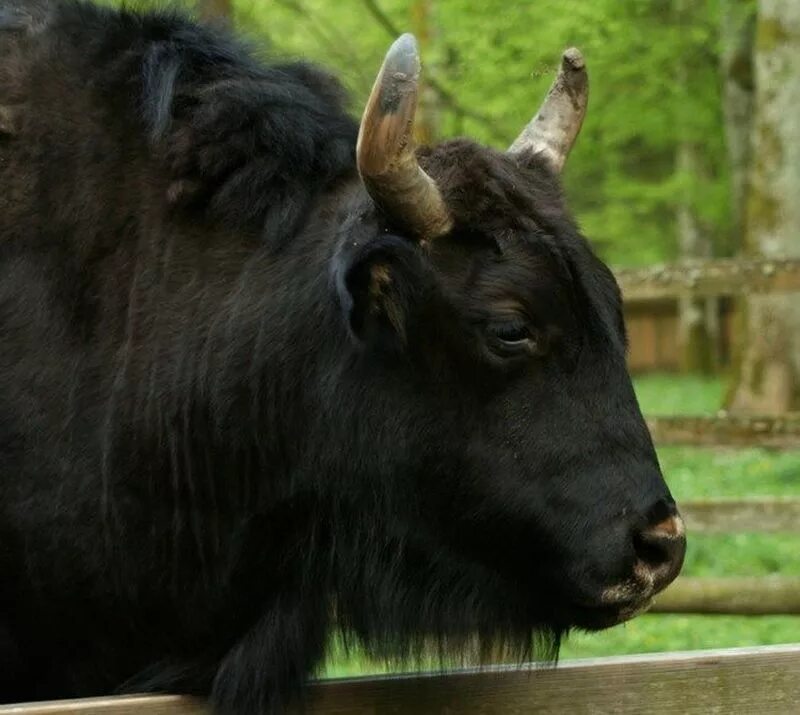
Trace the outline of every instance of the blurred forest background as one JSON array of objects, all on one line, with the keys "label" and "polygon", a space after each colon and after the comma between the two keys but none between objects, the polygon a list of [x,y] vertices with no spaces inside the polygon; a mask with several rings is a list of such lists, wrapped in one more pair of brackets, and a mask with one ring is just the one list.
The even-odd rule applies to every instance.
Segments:
[{"label": "blurred forest background", "polygon": [[[389,43],[403,31],[413,31],[420,41],[423,64],[423,89],[417,129],[420,142],[465,135],[501,149],[508,146],[538,107],[555,74],[562,50],[576,45],[586,56],[591,88],[588,115],[564,176],[568,199],[581,225],[602,256],[614,266],[641,266],[682,259],[722,257],[800,257],[800,0],[532,0],[523,2],[456,0],[185,0],[185,4],[206,19],[231,25],[265,54],[312,59],[338,74],[351,93],[353,115],[359,115]],[[745,414],[787,414],[800,410],[800,295],[786,294],[733,299],[684,297],[641,314],[627,311],[637,391],[645,414],[708,413],[723,408]],[[646,615],[606,633],[574,636],[565,646],[564,657],[800,641],[800,616]],[[658,455],[677,501],[707,497],[800,497],[800,452],[660,446]],[[694,536],[690,533],[685,575],[800,576],[800,536],[731,534]],[[332,657],[327,673],[373,672],[382,668],[353,654]]]},{"label": "blurred forest background", "polygon": [[729,255],[737,252],[743,239],[736,214],[743,200],[734,191],[733,179],[747,160],[741,145],[752,115],[753,69],[750,49],[754,33],[755,3],[732,0],[621,0],[504,2],[455,0],[207,0],[199,4],[206,16],[225,11],[239,30],[258,39],[275,52],[310,58],[331,68],[351,90],[353,114],[359,115],[389,43],[403,31],[413,31],[420,40],[425,84],[418,122],[423,142],[464,134],[495,147],[508,147],[537,109],[556,72],[562,50],[573,44],[587,57],[591,84],[589,111],[580,138],[568,164],[565,179],[570,200],[586,232],[613,265],[644,265],[677,257],[685,244],[694,253]]}]

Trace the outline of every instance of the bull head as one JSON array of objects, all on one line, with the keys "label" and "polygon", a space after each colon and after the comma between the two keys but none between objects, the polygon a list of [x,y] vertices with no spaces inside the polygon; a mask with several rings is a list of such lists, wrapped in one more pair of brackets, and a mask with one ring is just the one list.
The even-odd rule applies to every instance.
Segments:
[{"label": "bull head", "polygon": [[[452,230],[453,219],[434,180],[418,164],[413,137],[415,112],[417,106],[420,62],[417,44],[413,35],[406,33],[396,40],[389,49],[368,100],[360,126],[357,148],[357,160],[360,176],[373,201],[389,216],[422,240],[431,240]],[[577,49],[571,48],[564,52],[559,72],[539,111],[509,148],[510,154],[541,155],[555,172],[560,173],[581,128],[588,101],[588,78],[583,57]]]}]

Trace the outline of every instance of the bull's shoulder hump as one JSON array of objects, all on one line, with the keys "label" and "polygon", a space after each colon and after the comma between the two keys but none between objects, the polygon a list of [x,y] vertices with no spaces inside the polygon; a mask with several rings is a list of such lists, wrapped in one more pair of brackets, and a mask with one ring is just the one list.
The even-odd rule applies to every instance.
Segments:
[{"label": "bull's shoulder hump", "polygon": [[[57,8],[53,0],[0,0],[0,33],[33,33],[45,27]],[[0,41],[7,39],[0,35]]]}]

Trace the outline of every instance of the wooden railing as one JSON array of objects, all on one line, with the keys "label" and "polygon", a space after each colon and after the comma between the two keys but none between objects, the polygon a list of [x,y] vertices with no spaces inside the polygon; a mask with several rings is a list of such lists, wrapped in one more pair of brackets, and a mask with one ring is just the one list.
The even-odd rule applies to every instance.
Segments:
[{"label": "wooden railing", "polygon": [[713,499],[685,501],[680,504],[681,511],[690,532],[694,534],[711,534],[749,532],[754,533],[783,533],[800,534],[800,498],[749,498],[747,499]]},{"label": "wooden railing", "polygon": [[[656,302],[668,299],[674,300],[687,294],[695,297],[751,294],[758,293],[800,292],[800,259],[736,259],[691,260],[636,269],[616,269],[615,274],[620,285],[626,304]],[[698,416],[683,415],[648,417],[648,425],[656,443],[663,445],[762,447],[781,449],[800,449],[800,413],[779,416],[769,415],[733,415],[721,411],[714,414]]]},{"label": "wooden railing", "polygon": [[[800,577],[769,575],[757,577],[707,577],[697,578],[681,576],[658,597],[651,611],[665,613],[720,614],[735,615],[776,615],[781,614],[800,615]],[[750,533],[775,533],[800,534],[800,499],[721,499],[681,502],[680,506],[689,534]]]},{"label": "wooden railing", "polygon": [[710,415],[653,416],[647,418],[648,426],[655,442],[660,445],[747,447],[758,447],[776,449],[800,449],[800,413],[777,416],[762,415],[758,416],[750,416],[733,415],[723,411]]},{"label": "wooden railing", "polygon": [[665,592],[658,596],[650,612],[661,613],[707,614],[722,615],[800,615],[800,577],[771,575],[758,577],[679,577]]},{"label": "wooden railing", "polygon": [[[430,674],[320,681],[310,687],[306,715],[369,715],[387,713],[438,715],[485,715],[489,713],[567,713],[578,715],[593,713],[679,713],[688,715],[713,712],[729,715],[759,713],[794,713],[800,701],[800,645],[645,655],[565,662],[557,666],[506,666]],[[0,707],[0,715],[166,715],[209,715],[209,709],[199,700],[173,696],[126,697]]]},{"label": "wooden railing", "polygon": [[670,264],[662,264],[639,269],[616,269],[615,274],[622,290],[623,298],[626,303],[635,303],[673,299],[688,294],[699,297],[800,291],[800,259],[754,259],[750,260],[737,258],[684,261]]},{"label": "wooden railing", "polygon": [[708,342],[706,346],[717,359],[727,363],[731,358],[730,348],[735,338],[736,322],[733,318],[736,302],[728,299],[742,294],[771,293],[800,290],[800,259],[769,259],[737,258],[716,260],[689,260],[637,269],[616,269],[616,274],[623,290],[626,317],[628,321],[630,346],[629,363],[633,370],[642,371],[678,368],[683,357],[678,334],[680,319],[679,299],[689,297],[699,298],[710,297],[720,298],[713,308],[718,323],[707,337]]},{"label": "wooden railing", "polygon": [[[800,259],[736,259],[695,260],[636,269],[620,269],[615,272],[627,305],[678,299],[682,296],[732,296],[757,293],[800,292]],[[767,576],[763,577],[693,578],[681,577],[658,597],[652,611],[672,613],[779,614],[800,614],[800,577]],[[800,449],[800,413],[784,415],[736,415],[721,411],[710,415],[651,416],[646,420],[654,440],[659,446],[674,445],[709,447],[757,447],[773,449]],[[687,502],[680,504],[690,534],[755,532],[800,534],[800,499],[740,499]]]}]

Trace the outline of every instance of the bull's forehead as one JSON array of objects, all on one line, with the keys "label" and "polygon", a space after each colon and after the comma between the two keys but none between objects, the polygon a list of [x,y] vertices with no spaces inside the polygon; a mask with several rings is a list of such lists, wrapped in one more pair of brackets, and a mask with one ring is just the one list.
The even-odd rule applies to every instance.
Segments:
[{"label": "bull's forehead", "polygon": [[455,139],[421,152],[420,160],[426,170],[436,181],[455,220],[457,226],[466,230],[496,234],[504,230],[531,231],[538,228],[549,233],[559,233],[563,222],[571,223],[567,213],[558,177],[540,157],[513,155],[486,147],[465,139]]},{"label": "bull's forehead", "polygon": [[567,208],[559,178],[541,157],[514,155],[485,147],[466,139],[456,139],[420,151],[420,162],[437,183],[455,220],[456,232],[480,234],[496,242],[500,250],[519,257],[526,254],[529,260],[524,262],[533,269],[531,279],[542,275],[541,266],[548,266],[556,270],[547,272],[547,278],[570,284],[570,295],[575,298],[579,325],[611,342],[624,351],[626,341],[619,289],[611,272],[595,254],[587,240],[581,235]]}]

